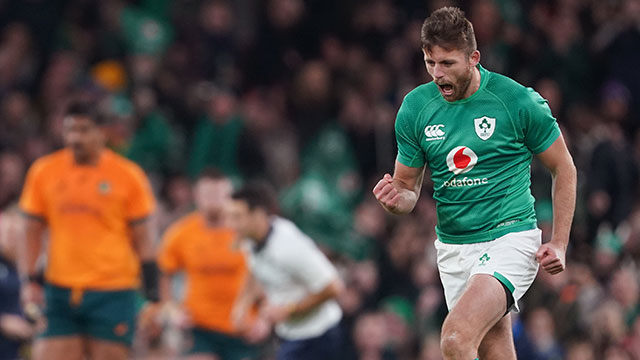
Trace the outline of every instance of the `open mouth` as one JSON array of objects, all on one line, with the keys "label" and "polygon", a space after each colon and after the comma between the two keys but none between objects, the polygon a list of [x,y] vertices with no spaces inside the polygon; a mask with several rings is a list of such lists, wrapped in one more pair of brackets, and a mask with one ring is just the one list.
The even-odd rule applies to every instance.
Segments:
[{"label": "open mouth", "polygon": [[438,84],[438,86],[441,92],[444,96],[452,96],[454,92],[453,86],[450,84]]}]

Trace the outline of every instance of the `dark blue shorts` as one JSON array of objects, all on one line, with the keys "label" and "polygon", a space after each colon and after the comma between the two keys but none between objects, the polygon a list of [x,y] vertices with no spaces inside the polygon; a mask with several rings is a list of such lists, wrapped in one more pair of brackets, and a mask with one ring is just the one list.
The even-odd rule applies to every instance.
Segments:
[{"label": "dark blue shorts", "polygon": [[280,347],[277,353],[277,360],[320,360],[335,359],[339,357],[342,345],[342,332],[338,324],[328,330],[323,334],[317,337],[299,340],[282,340]]}]

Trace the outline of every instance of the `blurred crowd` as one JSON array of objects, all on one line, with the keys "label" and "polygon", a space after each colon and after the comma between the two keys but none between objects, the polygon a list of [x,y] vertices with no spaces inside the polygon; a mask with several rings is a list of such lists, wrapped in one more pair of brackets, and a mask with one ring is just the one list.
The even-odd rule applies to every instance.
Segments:
[{"label": "blurred crowd", "polygon": [[[264,178],[280,191],[280,212],[294,221],[328,253],[348,286],[340,301],[345,313],[345,359],[440,360],[438,331],[447,311],[435,263],[435,208],[427,181],[417,208],[409,217],[388,216],[369,193],[379,176],[393,169],[396,150],[393,127],[396,111],[405,94],[419,84],[429,81],[420,52],[420,26],[431,11],[445,5],[460,5],[474,25],[483,66],[534,88],[549,101],[578,166],[578,201],[566,271],[553,277],[542,273],[521,303],[522,312],[514,317],[514,333],[519,359],[640,360],[640,204],[638,195],[640,147],[640,0],[471,0],[465,1],[359,0],[1,0],[0,11],[0,219],[14,211],[27,167],[37,158],[61,146],[61,116],[71,98],[94,100],[108,124],[109,147],[140,164],[151,178],[160,206],[156,219],[160,231],[192,209],[190,182],[204,168],[217,167],[239,184],[251,178]],[[551,182],[547,170],[534,162],[532,179],[539,224],[546,239],[551,235]],[[3,245],[5,259],[13,257],[10,245]]]}]

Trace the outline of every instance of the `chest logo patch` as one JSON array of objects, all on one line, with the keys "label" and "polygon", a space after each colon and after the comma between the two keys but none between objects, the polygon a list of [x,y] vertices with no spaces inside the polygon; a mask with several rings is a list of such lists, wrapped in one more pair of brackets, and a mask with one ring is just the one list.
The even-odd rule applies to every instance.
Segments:
[{"label": "chest logo patch", "polygon": [[485,116],[474,119],[474,128],[476,133],[480,139],[484,140],[488,140],[493,134],[495,129],[496,119]]},{"label": "chest logo patch", "polygon": [[101,181],[98,186],[98,190],[101,195],[107,195],[111,190],[111,184],[107,181]]},{"label": "chest logo patch", "polygon": [[424,132],[426,137],[426,141],[443,140],[444,138],[445,132],[441,129],[445,126],[442,124],[439,124],[435,125],[427,125],[425,128]]},{"label": "chest logo patch", "polygon": [[478,158],[474,151],[469,148],[465,146],[458,146],[451,150],[448,154],[446,160],[448,167],[450,171],[457,175],[469,172],[477,164]]}]

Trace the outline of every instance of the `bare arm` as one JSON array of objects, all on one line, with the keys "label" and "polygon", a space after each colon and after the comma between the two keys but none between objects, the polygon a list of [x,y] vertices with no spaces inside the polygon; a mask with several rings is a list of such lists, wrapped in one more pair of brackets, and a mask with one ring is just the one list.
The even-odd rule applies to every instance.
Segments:
[{"label": "bare arm", "polygon": [[552,274],[558,273],[564,270],[565,266],[565,254],[568,244],[570,231],[574,213],[576,200],[576,195],[577,173],[573,161],[562,136],[560,136],[548,149],[538,155],[542,163],[550,170],[552,177],[553,223],[553,228],[550,242],[542,246],[537,254],[538,260],[545,270]]},{"label": "bare arm", "polygon": [[130,224],[131,235],[135,251],[142,262],[155,260],[155,253],[153,240],[155,237],[155,232],[153,222],[148,218],[138,220]]},{"label": "bare arm", "polygon": [[40,256],[42,250],[43,234],[46,228],[46,222],[42,219],[27,215],[24,224],[24,241],[19,241],[18,252],[18,265],[20,273],[24,276],[32,276],[37,274],[37,262]]},{"label": "bare arm", "polygon": [[344,289],[344,285],[340,279],[335,279],[323,289],[316,293],[310,294],[296,303],[291,305],[291,316],[302,315],[312,310],[319,305],[330,299],[336,299],[341,294]]},{"label": "bare arm", "polygon": [[282,306],[276,306],[270,305],[265,308],[264,313],[271,322],[275,324],[285,321],[293,317],[302,316],[309,312],[327,300],[336,298],[340,295],[344,288],[342,281],[338,278],[336,278],[324,288],[317,292],[308,295],[297,302]]},{"label": "bare arm", "polygon": [[44,300],[43,298],[42,289],[39,284],[31,280],[38,274],[37,263],[42,250],[43,234],[47,226],[45,220],[40,218],[27,215],[24,222],[24,241],[18,241],[18,267],[21,277],[30,279],[21,287],[21,299],[26,314],[35,319],[39,318],[42,315],[39,309],[43,304]]},{"label": "bare arm", "polygon": [[159,279],[159,291],[160,299],[161,303],[165,304],[170,303],[174,301],[172,292],[171,287],[173,275],[162,272]]},{"label": "bare arm", "polygon": [[386,211],[395,214],[406,214],[412,211],[416,204],[420,194],[424,175],[424,167],[415,168],[404,165],[396,160],[394,175],[386,174],[376,185],[373,190],[373,194]]},{"label": "bare arm", "polygon": [[231,316],[234,327],[242,330],[246,325],[246,320],[251,308],[263,298],[263,293],[262,289],[253,275],[249,274],[244,286],[237,298],[234,305]]}]

